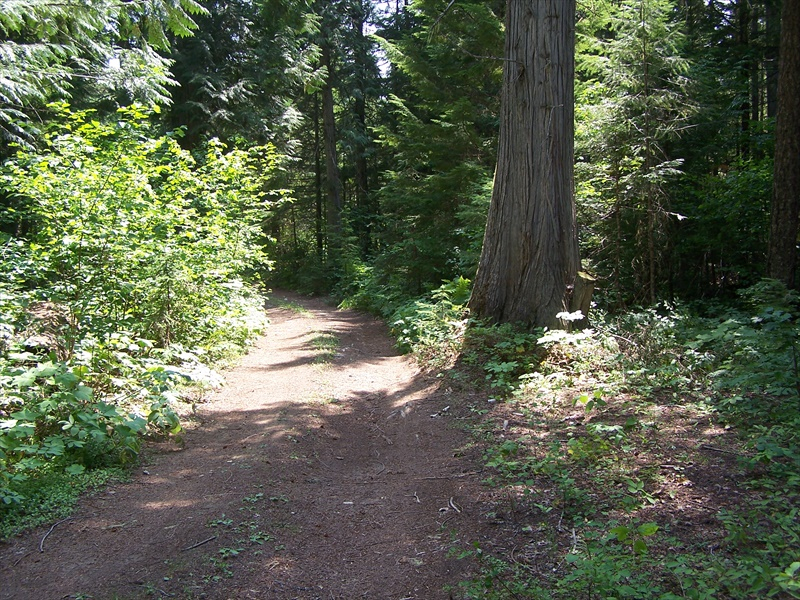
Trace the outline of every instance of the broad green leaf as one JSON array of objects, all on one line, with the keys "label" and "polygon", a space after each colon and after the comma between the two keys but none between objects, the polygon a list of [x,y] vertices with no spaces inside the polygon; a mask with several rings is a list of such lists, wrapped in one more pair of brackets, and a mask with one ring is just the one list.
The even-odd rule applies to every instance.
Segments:
[{"label": "broad green leaf", "polygon": [[74,391],[75,398],[81,401],[88,401],[92,399],[93,393],[93,389],[89,387],[81,385]]},{"label": "broad green leaf", "polygon": [[610,533],[616,536],[617,540],[620,542],[626,541],[629,537],[630,533],[630,529],[626,526],[618,526],[611,529]]},{"label": "broad green leaf", "polygon": [[82,474],[86,470],[84,466],[79,464],[73,464],[68,466],[64,471],[69,474],[74,475]]},{"label": "broad green leaf", "polygon": [[640,539],[636,539],[633,544],[633,548],[634,552],[641,555],[647,553],[647,546],[645,542]]},{"label": "broad green leaf", "polygon": [[645,523],[638,526],[637,530],[642,536],[647,537],[654,535],[658,530],[659,528],[657,524],[652,522],[648,522],[650,523]]}]

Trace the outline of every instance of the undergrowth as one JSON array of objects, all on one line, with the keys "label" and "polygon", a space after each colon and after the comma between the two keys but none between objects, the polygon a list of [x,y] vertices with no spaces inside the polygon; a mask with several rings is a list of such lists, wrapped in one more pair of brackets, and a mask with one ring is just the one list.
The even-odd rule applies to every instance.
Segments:
[{"label": "undergrowth", "polygon": [[149,111],[136,105],[121,110],[108,121],[59,103],[50,107],[58,116],[43,135],[41,149],[21,148],[0,167],[0,192],[14,200],[0,209],[0,531],[9,533],[28,525],[41,508],[43,495],[62,498],[61,507],[70,506],[66,492],[79,490],[136,461],[144,436],[179,436],[182,428],[173,403],[188,386],[209,386],[220,380],[211,367],[241,352],[264,323],[260,295],[244,280],[270,264],[259,248],[261,219],[275,201],[267,198],[270,173],[277,169],[279,158],[270,146],[238,151],[212,139],[197,158],[179,147],[175,134],[158,135],[151,129]]},{"label": "undergrowth", "polygon": [[459,592],[466,598],[625,598],[696,599],[800,596],[800,378],[798,374],[799,298],[771,280],[744,290],[738,305],[693,307],[668,304],[618,315],[593,314],[593,329],[576,332],[520,332],[509,326],[493,326],[470,320],[465,311],[468,283],[459,280],[446,284],[428,298],[403,305],[392,322],[399,344],[433,368],[445,369],[450,383],[483,388],[485,405],[471,405],[472,427],[484,442],[488,482],[504,500],[485,516],[503,522],[508,530],[503,546],[517,548],[511,553],[480,544],[455,550],[460,557],[474,559],[481,567],[480,575],[462,584]]}]

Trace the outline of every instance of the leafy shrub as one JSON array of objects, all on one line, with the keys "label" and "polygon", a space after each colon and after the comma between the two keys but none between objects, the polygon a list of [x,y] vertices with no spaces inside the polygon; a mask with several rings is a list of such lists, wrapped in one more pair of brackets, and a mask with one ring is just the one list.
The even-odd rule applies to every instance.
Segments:
[{"label": "leafy shrub", "polygon": [[50,107],[59,115],[44,135],[42,151],[22,148],[0,168],[0,185],[7,198],[0,205],[0,224],[7,233],[0,235],[0,496],[7,505],[22,501],[28,476],[57,469],[77,475],[87,469],[130,463],[137,455],[144,432],[177,433],[181,427],[170,403],[180,385],[214,378],[206,363],[228,357],[246,344],[262,323],[258,297],[242,279],[270,266],[261,249],[263,216],[284,192],[269,192],[270,176],[278,168],[279,158],[271,147],[232,150],[212,139],[198,159],[180,148],[174,135],[152,136],[148,111],[137,105],[119,111],[116,119],[101,122],[90,112],[71,112],[65,104]]},{"label": "leafy shrub", "polygon": [[[452,357],[458,347],[467,323],[466,314],[466,306],[470,293],[470,280],[460,277],[444,284],[430,294],[430,299],[420,299],[405,303],[396,309],[390,319],[393,334],[397,337],[399,347],[404,351],[412,351],[427,362],[436,357],[445,361]],[[444,361],[437,366],[444,366]]]}]

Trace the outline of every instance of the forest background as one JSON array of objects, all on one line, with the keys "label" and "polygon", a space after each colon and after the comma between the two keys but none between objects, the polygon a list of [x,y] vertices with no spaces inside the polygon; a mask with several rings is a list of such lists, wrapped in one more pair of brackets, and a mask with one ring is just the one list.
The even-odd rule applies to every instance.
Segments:
[{"label": "forest background", "polygon": [[[332,296],[344,305],[374,312],[388,320],[402,348],[415,351],[430,368],[457,370],[458,356],[474,356],[468,366],[499,400],[516,401],[553,383],[547,360],[568,348],[579,367],[609,374],[575,397],[588,411],[601,409],[614,394],[695,404],[737,429],[757,493],[739,513],[769,515],[754,525],[729,514],[722,522],[734,550],[709,579],[693,580],[707,566],[698,555],[670,567],[690,573],[684,597],[715,597],[714,593],[800,595],[797,496],[800,478],[796,296],[793,276],[767,280],[782,14],[779,0],[585,0],[576,6],[575,189],[582,268],[596,283],[590,331],[581,333],[531,332],[470,320],[465,309],[481,250],[495,166],[503,64],[505,1],[437,0],[227,1],[160,0],[53,3],[37,0],[3,0],[0,15],[0,244],[0,489],[10,534],[24,526],[38,495],[69,478],[74,489],[91,485],[137,456],[144,433],[180,434],[180,421],[173,408],[187,383],[211,385],[216,377],[210,366],[239,352],[259,327],[259,291],[272,285]],[[646,525],[605,527],[611,537],[570,561],[585,579],[612,538],[643,561],[655,529]],[[623,597],[637,597],[632,575],[611,574],[604,562],[591,574]],[[518,445],[489,454],[494,465],[519,484]],[[603,447],[630,431],[594,429],[584,438]],[[629,479],[631,496],[648,503],[647,481]]]}]

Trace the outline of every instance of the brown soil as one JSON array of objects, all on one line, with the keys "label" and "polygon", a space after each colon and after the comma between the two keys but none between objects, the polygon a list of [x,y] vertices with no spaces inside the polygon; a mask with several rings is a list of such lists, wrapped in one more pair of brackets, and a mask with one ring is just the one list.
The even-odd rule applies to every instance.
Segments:
[{"label": "brown soil", "polygon": [[121,598],[430,599],[451,597],[445,588],[465,578],[469,563],[451,558],[451,549],[481,538],[480,485],[470,453],[453,452],[468,441],[447,410],[454,398],[395,351],[383,325],[369,316],[329,307],[322,301],[289,296],[290,303],[268,309],[271,324],[267,333],[227,376],[228,384],[196,409],[201,425],[186,432],[184,446],[151,447],[146,465],[138,469],[129,482],[114,485],[83,501],[72,519],[28,533],[0,545],[0,599]]},{"label": "brown soil", "polygon": [[[200,405],[183,444],[151,445],[147,461],[127,483],[115,485],[85,500],[72,518],[0,544],[0,600],[184,598],[232,599],[332,599],[426,600],[466,597],[454,586],[475,576],[484,565],[452,556],[478,542],[484,557],[499,557],[533,583],[550,584],[570,572],[564,557],[581,544],[573,524],[599,512],[622,523],[655,522],[668,536],[648,549],[653,556],[673,555],[676,544],[699,556],[719,557],[731,550],[717,512],[742,507],[752,492],[744,488],[741,441],[711,413],[672,397],[640,399],[617,393],[602,411],[602,423],[624,427],[633,419],[635,424],[622,446],[588,435],[586,423],[594,417],[570,401],[593,385],[576,372],[574,385],[552,396],[536,389],[510,403],[487,403],[491,390],[480,391],[465,383],[484,379],[482,368],[455,370],[450,377],[428,378],[407,358],[397,354],[383,324],[367,315],[332,308],[321,301],[280,293],[269,313],[269,331],[227,376],[227,385]],[[481,473],[483,445],[507,442],[519,446],[519,458],[566,470],[574,484],[566,489],[542,467],[525,486],[485,487],[480,480],[503,478],[493,468]],[[532,591],[510,591],[511,572],[495,573],[490,583],[514,598],[530,598]],[[626,491],[634,479],[645,487],[639,492]],[[441,364],[451,359],[443,347]]]}]

